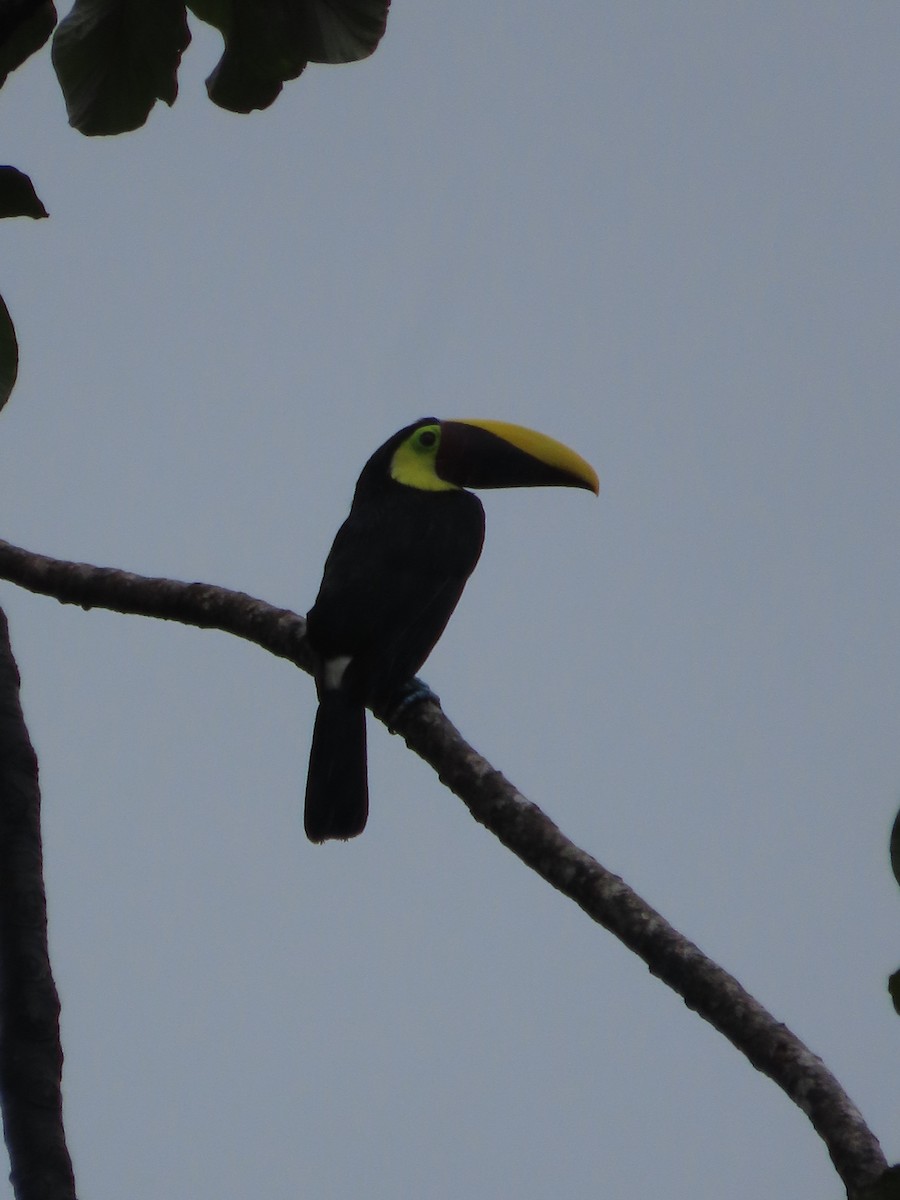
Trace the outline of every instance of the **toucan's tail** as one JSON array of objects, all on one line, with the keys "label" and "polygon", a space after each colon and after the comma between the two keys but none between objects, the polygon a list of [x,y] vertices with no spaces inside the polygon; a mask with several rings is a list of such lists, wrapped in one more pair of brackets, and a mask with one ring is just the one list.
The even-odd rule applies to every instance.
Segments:
[{"label": "toucan's tail", "polygon": [[348,839],[360,834],[366,825],[368,810],[365,709],[361,704],[348,698],[340,689],[323,692],[315,720],[309,763],[305,802],[304,827],[309,840],[319,843],[329,839]]}]

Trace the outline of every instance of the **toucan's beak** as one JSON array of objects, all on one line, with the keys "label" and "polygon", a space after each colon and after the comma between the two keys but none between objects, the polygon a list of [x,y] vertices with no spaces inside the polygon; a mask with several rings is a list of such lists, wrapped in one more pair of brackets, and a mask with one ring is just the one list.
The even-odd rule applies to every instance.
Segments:
[{"label": "toucan's beak", "polygon": [[597,473],[585,459],[559,441],[522,426],[491,420],[460,419],[440,421],[441,437],[435,464],[439,478],[461,487],[496,488],[547,486],[563,486],[584,488],[598,494],[599,484]]}]

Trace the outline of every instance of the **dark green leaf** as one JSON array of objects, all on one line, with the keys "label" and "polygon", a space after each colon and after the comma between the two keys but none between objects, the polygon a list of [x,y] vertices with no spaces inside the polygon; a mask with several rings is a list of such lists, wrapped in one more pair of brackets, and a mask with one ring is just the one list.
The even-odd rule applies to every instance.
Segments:
[{"label": "dark green leaf", "polygon": [[0,87],[8,75],[44,45],[52,32],[57,20],[57,14],[52,0],[7,0],[0,10]]},{"label": "dark green leaf", "polygon": [[893,824],[890,839],[889,851],[892,870],[896,880],[900,885],[900,812],[898,812]]},{"label": "dark green leaf", "polygon": [[18,348],[13,325],[4,301],[0,296],[0,410],[7,401],[16,381],[18,365]]},{"label": "dark green leaf", "polygon": [[218,28],[226,41],[223,56],[206,82],[210,98],[220,106],[236,112],[247,112],[269,106],[281,91],[284,81],[298,77],[308,62],[339,63],[359,60],[374,52],[385,30],[389,0],[191,0],[189,7],[199,17]]},{"label": "dark green leaf", "polygon": [[183,0],[76,0],[74,7],[57,28],[52,47],[52,59],[66,102],[70,124],[86,135],[116,134],[140,127],[158,98],[171,105],[177,96],[177,72],[181,57],[190,40]]},{"label": "dark green leaf", "polygon": [[900,1015],[900,969],[889,976],[888,985],[889,993],[896,1011]]},{"label": "dark green leaf", "polygon": [[22,172],[11,166],[0,166],[0,218],[27,216],[37,219],[47,217],[48,213],[37,196],[30,178]]}]

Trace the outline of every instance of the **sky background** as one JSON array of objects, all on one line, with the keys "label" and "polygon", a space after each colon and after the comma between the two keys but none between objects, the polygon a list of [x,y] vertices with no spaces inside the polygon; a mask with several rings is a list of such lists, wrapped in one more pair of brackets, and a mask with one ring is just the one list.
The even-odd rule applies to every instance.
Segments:
[{"label": "sky background", "polygon": [[[0,283],[20,338],[20,381],[0,419],[0,537],[49,555],[238,588],[305,613],[362,463],[391,432],[421,415],[494,417],[531,425],[575,445],[600,471],[600,501],[574,490],[488,493],[485,555],[424,674],[465,736],[586,849],[627,880],[825,1058],[882,1140],[889,1159],[900,1158],[900,1026],[884,987],[900,960],[900,893],[887,868],[887,833],[900,800],[900,11],[895,4],[806,3],[418,4],[395,0],[382,47],[364,64],[309,68],[267,112],[241,118],[212,107],[202,84],[220,54],[219,36],[194,21],[177,103],[130,136],[89,141],[68,128],[46,48],[9,79],[0,98],[1,155],[31,175],[51,220],[0,222]],[[542,1200],[549,1196],[838,1196],[842,1189],[808,1120],[613,939],[509,855],[394,737],[370,723],[371,822],[358,841],[314,847],[302,837],[302,796],[315,701],[311,680],[228,635],[67,606],[1,584],[41,771],[51,950],[63,1007],[65,1113],[80,1196],[131,1197]]]}]

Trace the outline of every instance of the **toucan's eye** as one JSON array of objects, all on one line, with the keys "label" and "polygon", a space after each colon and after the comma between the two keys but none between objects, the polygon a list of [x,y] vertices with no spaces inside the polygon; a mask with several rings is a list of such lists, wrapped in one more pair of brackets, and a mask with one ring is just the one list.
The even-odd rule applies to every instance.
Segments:
[{"label": "toucan's eye", "polygon": [[436,419],[421,420],[410,428],[404,440],[395,450],[389,468],[391,478],[400,484],[426,492],[453,491],[457,486],[443,479],[437,467],[443,443],[441,423]]}]

